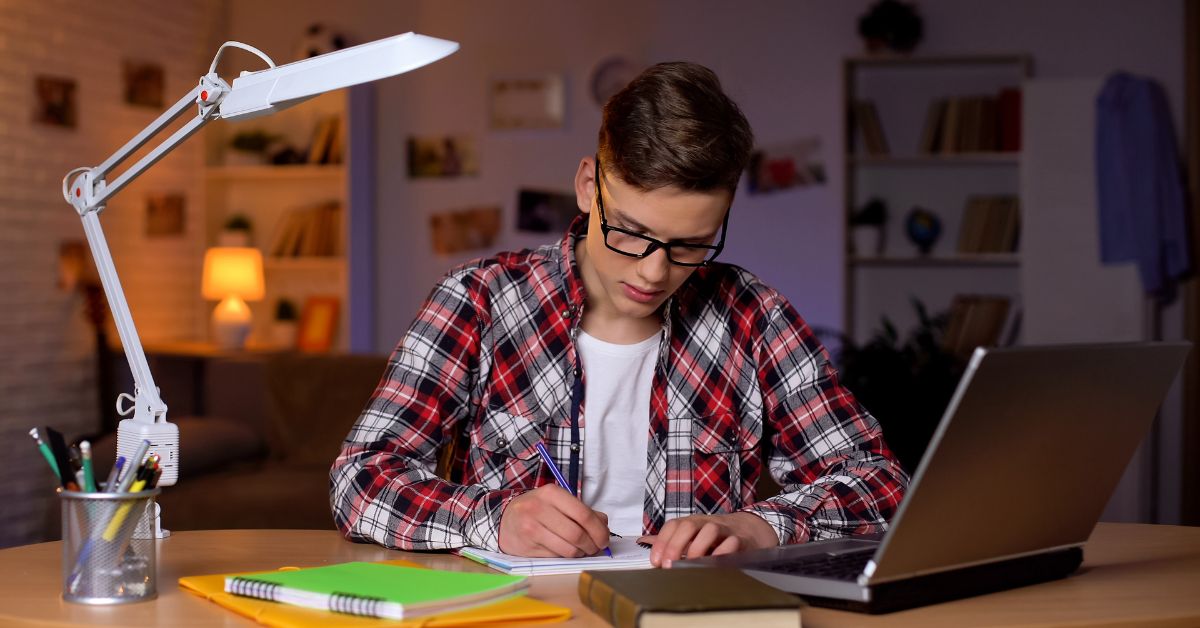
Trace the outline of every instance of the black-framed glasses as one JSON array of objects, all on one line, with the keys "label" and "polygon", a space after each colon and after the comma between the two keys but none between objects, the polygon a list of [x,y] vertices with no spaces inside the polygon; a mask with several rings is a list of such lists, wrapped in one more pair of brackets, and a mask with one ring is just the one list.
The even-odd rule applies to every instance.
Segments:
[{"label": "black-framed glasses", "polygon": [[674,242],[666,242],[622,228],[610,226],[605,217],[602,198],[599,157],[595,158],[595,184],[601,231],[607,248],[622,255],[638,258],[647,257],[660,248],[665,250],[669,261],[673,264],[686,267],[699,267],[707,265],[722,251],[726,235],[729,213],[727,208],[722,224],[720,239],[715,245],[702,245]]}]

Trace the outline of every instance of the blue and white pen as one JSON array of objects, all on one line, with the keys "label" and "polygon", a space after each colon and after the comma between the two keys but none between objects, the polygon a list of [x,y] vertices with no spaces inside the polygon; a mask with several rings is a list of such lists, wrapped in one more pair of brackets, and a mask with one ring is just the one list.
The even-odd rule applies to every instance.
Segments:
[{"label": "blue and white pen", "polygon": [[[539,454],[555,478],[558,485],[566,490],[573,496],[577,496],[575,492],[565,479],[542,442],[534,444]],[[602,552],[610,558],[613,557],[610,547],[605,547]]]}]

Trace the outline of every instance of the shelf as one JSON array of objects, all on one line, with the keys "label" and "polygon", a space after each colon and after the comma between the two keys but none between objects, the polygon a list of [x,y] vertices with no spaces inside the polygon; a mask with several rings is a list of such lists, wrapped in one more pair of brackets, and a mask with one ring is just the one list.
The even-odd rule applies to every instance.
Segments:
[{"label": "shelf", "polygon": [[301,164],[280,166],[270,165],[235,166],[221,166],[209,167],[206,171],[206,176],[209,180],[218,181],[266,181],[326,179],[334,180],[344,178],[347,169],[344,164],[322,165]]},{"label": "shelf", "polygon": [[996,253],[992,254],[980,254],[951,256],[911,257],[854,257],[848,258],[848,265],[862,267],[929,267],[946,268],[987,266],[992,267],[1018,267],[1020,262],[1018,255],[1013,253]]},{"label": "shelf", "polygon": [[309,271],[320,270],[340,270],[347,264],[345,258],[340,256],[310,256],[308,257],[264,257],[263,263],[266,270],[300,271],[305,270]]},{"label": "shelf", "polygon": [[891,55],[848,57],[845,61],[847,65],[860,66],[935,66],[958,65],[1022,65],[1026,66],[1027,71],[1031,69],[1032,57],[1028,55],[998,54],[968,54],[966,55],[925,55],[913,56]]},{"label": "shelf", "polygon": [[916,167],[939,166],[1018,166],[1022,155],[1018,152],[974,152],[972,153],[950,153],[946,154],[882,156],[858,155],[847,155],[847,163],[852,166],[867,167]]}]

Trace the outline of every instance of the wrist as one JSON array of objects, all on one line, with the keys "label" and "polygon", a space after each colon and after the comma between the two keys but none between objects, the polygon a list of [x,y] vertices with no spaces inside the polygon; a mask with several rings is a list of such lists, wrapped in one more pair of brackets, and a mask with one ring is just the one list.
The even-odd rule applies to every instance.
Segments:
[{"label": "wrist", "polygon": [[729,515],[738,519],[740,527],[745,531],[745,535],[753,544],[755,548],[766,548],[779,546],[779,538],[773,527],[764,519],[751,512],[741,511]]}]

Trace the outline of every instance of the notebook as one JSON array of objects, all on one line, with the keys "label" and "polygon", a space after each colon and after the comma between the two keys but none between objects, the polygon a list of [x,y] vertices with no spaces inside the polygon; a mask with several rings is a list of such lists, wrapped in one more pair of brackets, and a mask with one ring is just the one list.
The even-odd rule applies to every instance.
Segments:
[{"label": "notebook", "polygon": [[524,594],[530,585],[525,578],[484,573],[470,573],[434,570],[371,562],[352,562],[340,564],[285,571],[258,572],[226,576],[223,589],[228,593],[343,614],[400,620],[464,609]]},{"label": "notebook", "polygon": [[[227,576],[239,573],[183,577],[178,580],[181,588],[264,625],[276,628],[309,628],[330,626],[336,617],[336,625],[345,628],[456,628],[486,624],[491,628],[558,622],[568,619],[572,615],[568,608],[551,604],[525,596],[514,597],[470,609],[400,621],[343,615],[335,616],[328,612],[229,594],[224,591],[224,581]],[[418,568],[423,568],[419,564],[402,560],[396,560],[383,563]]]},{"label": "notebook", "polygon": [[571,574],[587,570],[641,569],[650,567],[650,549],[638,545],[635,538],[613,538],[610,547],[613,557],[602,555],[580,558],[533,558],[516,556],[474,548],[463,548],[459,550],[460,555],[507,574],[536,575]]}]

